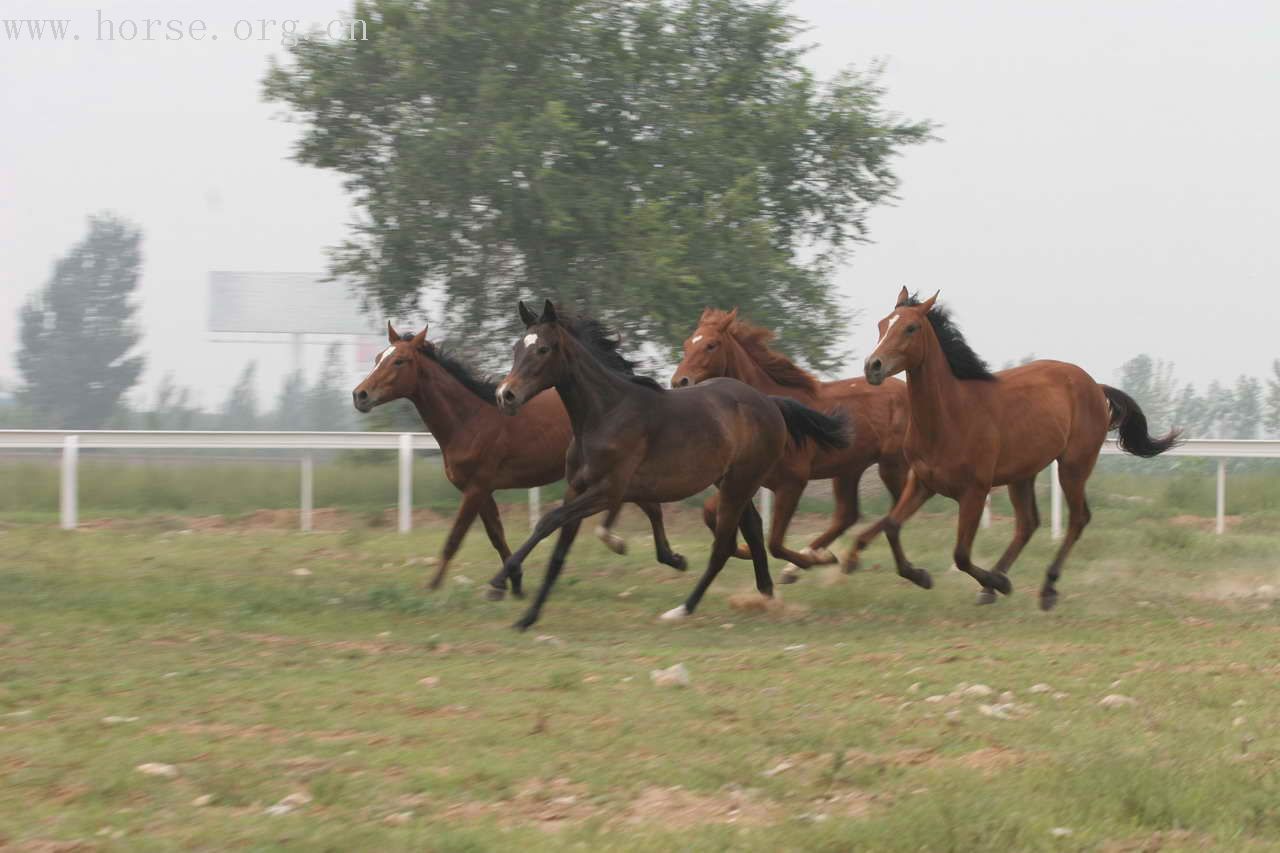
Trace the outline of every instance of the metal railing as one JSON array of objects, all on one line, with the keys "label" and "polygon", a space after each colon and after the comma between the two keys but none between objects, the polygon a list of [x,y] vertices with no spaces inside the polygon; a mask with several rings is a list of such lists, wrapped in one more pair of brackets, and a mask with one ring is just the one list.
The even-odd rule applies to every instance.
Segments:
[{"label": "metal railing", "polygon": [[[405,533],[412,528],[412,463],[414,450],[439,453],[438,442],[428,433],[328,432],[108,431],[0,430],[0,449],[40,449],[61,451],[60,525],[66,530],[78,526],[78,459],[80,450],[273,450],[298,452],[300,467],[300,523],[302,531],[311,530],[314,491],[313,452],[329,450],[398,450],[398,529]],[[1280,440],[1241,440],[1193,439],[1170,450],[1166,455],[1218,459],[1217,482],[1216,532],[1225,532],[1227,458],[1280,459]],[[1055,461],[1050,467],[1052,537],[1062,537],[1062,497]],[[540,514],[540,493],[537,488],[529,490],[531,526]],[[1124,452],[1110,439],[1103,445],[1102,454],[1113,455]],[[771,507],[767,491],[762,497],[766,515]]]}]

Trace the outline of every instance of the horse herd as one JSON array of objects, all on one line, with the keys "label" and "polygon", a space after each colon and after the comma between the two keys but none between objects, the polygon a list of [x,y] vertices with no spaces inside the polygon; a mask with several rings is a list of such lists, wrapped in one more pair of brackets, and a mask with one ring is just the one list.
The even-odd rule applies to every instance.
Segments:
[{"label": "horse herd", "polygon": [[[903,288],[891,313],[879,322],[879,341],[864,363],[865,376],[822,382],[770,346],[773,334],[728,312],[707,308],[689,338],[669,389],[637,373],[608,329],[592,318],[563,316],[548,299],[539,315],[519,303],[526,332],[515,344],[511,372],[498,384],[482,379],[420,332],[401,335],[388,323],[389,344],[352,396],[361,413],[398,398],[411,400],[442,450],[445,473],[463,497],[430,587],[437,588],[477,514],[504,564],[487,588],[490,599],[523,595],[523,561],[541,540],[560,532],[538,594],[516,627],[524,630],[536,622],[584,518],[607,512],[596,534],[616,553],[626,545],[611,529],[623,502],[636,503],[651,522],[658,561],[682,571],[687,563],[667,542],[660,504],[685,499],[714,485],[718,491],[703,506],[714,540],[707,568],[686,601],[660,617],[673,622],[689,616],[730,556],[753,560],[758,592],[773,595],[768,555],[789,561],[782,582],[797,580],[797,569],[838,562],[828,547],[859,519],[858,486],[863,472],[874,463],[895,504],[889,514],[861,532],[842,562],[845,573],[857,568],[860,552],[883,530],[900,575],[927,590],[933,579],[907,558],[899,536],[902,525],[935,493],[959,502],[955,566],[978,581],[981,605],[1013,591],[1007,572],[1039,524],[1033,480],[1054,459],[1069,512],[1068,528],[1039,592],[1041,609],[1053,608],[1062,564],[1091,517],[1084,490],[1108,431],[1118,430],[1120,447],[1136,456],[1153,457],[1177,443],[1178,432],[1153,439],[1140,407],[1122,391],[1097,383],[1075,364],[1043,360],[993,374],[969,346],[936,296],[920,302]],[[566,478],[565,501],[538,521],[529,539],[512,554],[507,544],[493,491],[543,485]],[[1016,520],[1014,539],[990,571],[972,564],[971,549],[988,493],[1007,484]],[[831,479],[836,507],[829,527],[801,550],[787,547],[785,533],[808,481]],[[762,486],[776,493],[768,540],[751,498]]]}]

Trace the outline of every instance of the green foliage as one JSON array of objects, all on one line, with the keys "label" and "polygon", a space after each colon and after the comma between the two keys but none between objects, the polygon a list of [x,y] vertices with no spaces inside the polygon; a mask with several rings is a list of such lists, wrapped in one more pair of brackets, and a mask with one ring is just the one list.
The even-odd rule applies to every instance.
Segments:
[{"label": "green foliage", "polygon": [[443,295],[443,310],[472,349],[504,354],[518,296],[555,297],[627,329],[632,344],[674,349],[703,305],[739,305],[751,316],[771,318],[794,353],[820,369],[835,362],[834,346],[850,316],[832,298],[828,273],[839,255],[865,236],[867,211],[891,198],[898,184],[891,164],[903,148],[929,139],[929,124],[904,120],[885,111],[877,67],[819,83],[802,63],[801,26],[776,3],[753,0],[497,0],[480,4],[450,0],[374,0],[357,4],[356,16],[368,21],[368,41],[304,41],[290,49],[291,63],[272,66],[264,81],[265,97],[288,107],[305,127],[295,155],[299,162],[344,173],[362,216],[350,238],[333,252],[332,272],[358,282],[371,304],[392,314],[415,308],[425,289]]},{"label": "green foliage", "polygon": [[145,365],[142,357],[131,353],[140,337],[135,325],[133,297],[141,270],[141,230],[113,214],[105,213],[89,217],[87,235],[56,263],[47,285],[25,302],[20,311],[20,343],[17,360],[22,382],[17,395],[42,428],[99,428],[111,420],[123,395],[136,383]]},{"label": "green foliage", "polygon": [[257,390],[257,363],[251,360],[244,368],[223,405],[221,412],[223,429],[234,430],[251,430],[259,427],[259,408]]}]

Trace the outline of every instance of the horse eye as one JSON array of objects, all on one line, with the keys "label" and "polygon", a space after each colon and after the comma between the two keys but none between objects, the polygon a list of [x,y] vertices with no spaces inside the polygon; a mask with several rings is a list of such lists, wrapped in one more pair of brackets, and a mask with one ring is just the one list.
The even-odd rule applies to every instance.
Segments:
[{"label": "horse eye", "polygon": [[709,342],[706,348],[708,351],[712,351],[719,345],[715,342]]},{"label": "horse eye", "polygon": [[396,358],[393,363],[396,367],[404,364],[405,360],[401,358]]},{"label": "horse eye", "polygon": [[907,326],[905,331],[909,334],[916,332],[918,328],[918,326],[914,324]]},{"label": "horse eye", "polygon": [[543,355],[547,354],[550,350],[549,346],[543,345],[538,348],[538,353]]}]

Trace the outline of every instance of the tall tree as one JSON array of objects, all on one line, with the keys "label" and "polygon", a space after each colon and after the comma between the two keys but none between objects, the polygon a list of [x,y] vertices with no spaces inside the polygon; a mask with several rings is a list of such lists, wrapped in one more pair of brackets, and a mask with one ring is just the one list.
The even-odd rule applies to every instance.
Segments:
[{"label": "tall tree", "polygon": [[1229,437],[1239,439],[1256,439],[1263,415],[1262,383],[1257,378],[1241,375],[1237,380],[1232,396],[1232,404],[1227,414],[1228,431]]},{"label": "tall tree", "polygon": [[1267,432],[1273,436],[1280,436],[1280,359],[1275,359],[1272,364],[1272,372],[1267,381],[1267,391],[1265,425]]},{"label": "tall tree", "polygon": [[165,373],[156,391],[154,401],[149,411],[145,413],[143,420],[147,429],[160,430],[184,430],[191,429],[199,411],[190,388],[177,385],[172,374]]},{"label": "tall tree", "polygon": [[324,365],[314,384],[307,392],[305,403],[306,414],[305,419],[306,428],[314,430],[340,430],[348,428],[353,418],[349,390],[345,385],[341,345],[331,344],[327,350]]},{"label": "tall tree", "polygon": [[351,237],[332,252],[331,272],[356,282],[371,305],[394,315],[414,307],[426,290],[441,294],[443,311],[477,348],[505,352],[508,340],[491,332],[513,328],[517,296],[552,296],[575,304],[626,329],[633,344],[673,352],[704,305],[733,306],[780,329],[785,347],[817,368],[832,366],[849,314],[832,294],[830,272],[835,260],[866,235],[868,210],[892,198],[898,184],[892,163],[904,147],[930,138],[928,123],[906,121],[885,110],[877,66],[820,83],[804,66],[800,23],[773,0],[370,0],[356,4],[356,16],[368,22],[369,41],[307,40],[291,48],[291,64],[271,66],[264,82],[265,97],[288,106],[305,127],[294,157],[303,163],[343,173],[361,214]]},{"label": "tall tree", "polygon": [[55,263],[49,282],[20,309],[20,346],[17,357],[22,383],[17,395],[43,426],[89,429],[102,426],[114,413],[122,397],[137,381],[144,367],[144,358],[132,353],[141,336],[136,329],[134,296],[141,269],[141,231],[112,213],[90,216],[87,236]]},{"label": "tall tree", "polygon": [[250,361],[245,367],[230,392],[222,408],[222,421],[224,429],[244,430],[253,429],[258,426],[257,366],[256,361]]}]

